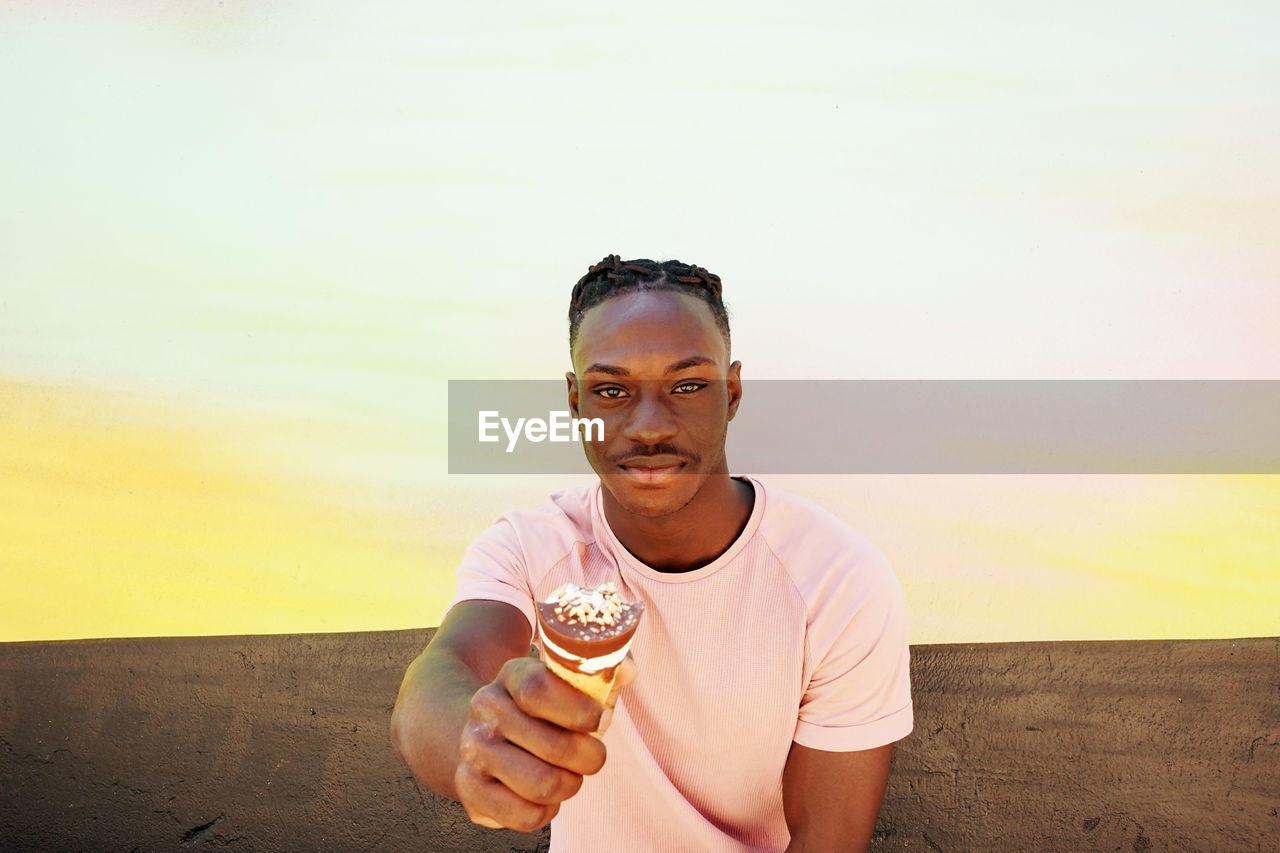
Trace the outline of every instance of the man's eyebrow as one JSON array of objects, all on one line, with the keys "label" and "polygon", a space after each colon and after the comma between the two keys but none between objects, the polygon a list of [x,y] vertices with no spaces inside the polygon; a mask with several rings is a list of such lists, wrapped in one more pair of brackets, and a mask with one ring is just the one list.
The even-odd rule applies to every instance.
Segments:
[{"label": "man's eyebrow", "polygon": [[[689,357],[673,363],[665,368],[665,373],[675,373],[692,367],[706,365],[716,365],[715,360],[709,357],[700,355]],[[622,377],[629,376],[630,372],[625,368],[618,366],[599,363],[590,364],[585,370],[583,374],[598,373]]]},{"label": "man's eyebrow", "polygon": [[624,368],[616,366],[599,363],[594,363],[585,369],[584,374],[597,373],[602,373],[617,376],[629,376],[629,371]]},{"label": "man's eyebrow", "polygon": [[690,357],[674,363],[670,365],[666,368],[666,373],[674,373],[692,367],[706,365],[716,365],[715,360],[709,357],[700,355]]}]

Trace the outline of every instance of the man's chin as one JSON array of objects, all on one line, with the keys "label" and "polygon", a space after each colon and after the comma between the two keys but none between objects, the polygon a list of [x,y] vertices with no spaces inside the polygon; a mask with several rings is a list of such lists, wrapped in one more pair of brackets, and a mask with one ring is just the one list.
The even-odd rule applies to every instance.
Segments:
[{"label": "man's chin", "polygon": [[663,478],[656,482],[629,474],[615,474],[602,478],[602,484],[619,507],[628,513],[647,518],[658,518],[674,514],[690,504],[697,494],[699,482],[695,474],[680,474]]}]

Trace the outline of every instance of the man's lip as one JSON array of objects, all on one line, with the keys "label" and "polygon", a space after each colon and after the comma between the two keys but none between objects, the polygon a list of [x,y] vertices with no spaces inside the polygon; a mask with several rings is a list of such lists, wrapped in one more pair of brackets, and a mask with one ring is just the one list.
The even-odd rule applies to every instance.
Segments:
[{"label": "man's lip", "polygon": [[640,469],[661,471],[683,467],[687,461],[679,457],[668,455],[655,455],[657,456],[631,457],[619,463],[621,468],[633,470]]},{"label": "man's lip", "polygon": [[685,460],[671,456],[653,456],[640,458],[633,457],[619,464],[623,475],[636,485],[646,486],[660,486],[674,480],[685,466]]}]

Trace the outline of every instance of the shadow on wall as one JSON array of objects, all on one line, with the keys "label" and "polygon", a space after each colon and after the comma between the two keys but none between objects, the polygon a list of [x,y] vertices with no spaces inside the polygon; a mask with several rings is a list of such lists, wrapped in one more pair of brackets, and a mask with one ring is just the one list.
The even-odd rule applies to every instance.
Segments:
[{"label": "shadow on wall", "polygon": [[[430,630],[357,634],[86,641],[0,644],[0,850],[214,850],[545,851],[547,833],[492,832],[472,826],[460,808],[419,788],[390,748],[386,727],[403,669],[431,636]],[[900,746],[873,848],[877,850],[1271,850],[1280,826],[1280,637],[1252,640],[1003,644],[913,648],[916,732]]]}]

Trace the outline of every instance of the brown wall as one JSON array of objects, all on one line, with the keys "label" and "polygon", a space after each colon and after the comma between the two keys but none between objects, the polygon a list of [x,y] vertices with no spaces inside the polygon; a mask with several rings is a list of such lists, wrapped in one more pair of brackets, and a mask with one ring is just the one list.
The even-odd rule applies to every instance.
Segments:
[{"label": "brown wall", "polygon": [[[140,850],[527,851],[546,849],[544,836],[485,831],[469,825],[457,807],[420,790],[389,748],[386,725],[403,668],[430,636],[427,631],[358,634],[0,644],[0,851]],[[1276,850],[1280,824],[1280,638],[1227,641],[1055,643],[915,647],[913,665],[917,717],[915,733],[900,747],[877,833],[876,850],[1123,850]]]}]

